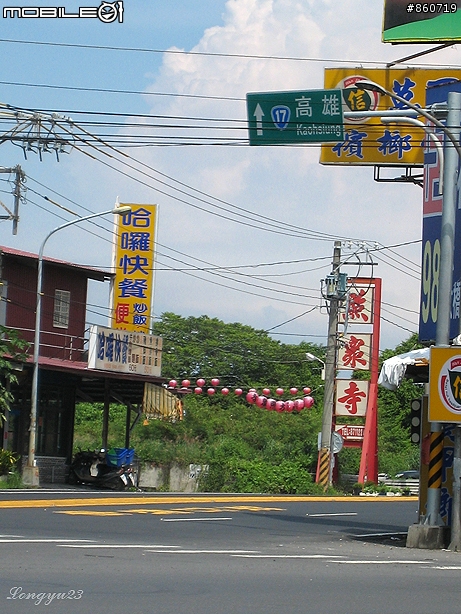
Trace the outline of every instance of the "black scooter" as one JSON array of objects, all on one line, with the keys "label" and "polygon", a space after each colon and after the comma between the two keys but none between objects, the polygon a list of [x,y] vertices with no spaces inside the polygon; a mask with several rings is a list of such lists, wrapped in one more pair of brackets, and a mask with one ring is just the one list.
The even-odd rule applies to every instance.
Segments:
[{"label": "black scooter", "polygon": [[103,449],[98,451],[80,451],[76,453],[70,467],[69,475],[67,480],[69,484],[80,484],[93,485],[102,488],[107,488],[120,491],[138,487],[138,463],[123,464],[119,466],[112,466],[107,463],[106,456],[106,451]]}]

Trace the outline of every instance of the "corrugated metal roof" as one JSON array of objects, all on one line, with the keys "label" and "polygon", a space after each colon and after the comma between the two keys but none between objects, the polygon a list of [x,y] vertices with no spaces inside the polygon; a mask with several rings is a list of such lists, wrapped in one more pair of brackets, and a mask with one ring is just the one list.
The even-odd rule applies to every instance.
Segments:
[{"label": "corrugated metal roof", "polygon": [[[119,402],[130,403],[134,406],[143,404],[144,394],[144,383],[150,383],[160,386],[167,381],[166,378],[149,376],[144,376],[128,373],[88,369],[87,362],[81,362],[56,359],[40,356],[39,361],[40,370],[51,372],[60,372],[76,378],[76,386],[78,399],[90,402],[104,402],[105,396],[106,379],[108,381],[111,400],[115,399]],[[32,366],[32,358],[27,359],[28,368]]]},{"label": "corrugated metal roof", "polygon": [[[111,279],[114,275],[113,273],[94,267],[90,267],[66,261],[47,257],[43,257],[43,261],[47,262],[59,267],[77,269],[85,273],[88,278],[100,281]],[[28,252],[5,246],[0,246],[0,253],[14,258],[38,261],[38,255]]]}]

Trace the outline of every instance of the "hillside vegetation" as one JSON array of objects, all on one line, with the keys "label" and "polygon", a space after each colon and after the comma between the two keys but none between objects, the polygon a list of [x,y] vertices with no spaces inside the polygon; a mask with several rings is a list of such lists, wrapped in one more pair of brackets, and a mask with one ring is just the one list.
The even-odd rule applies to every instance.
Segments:
[{"label": "hillside vegetation", "polygon": [[[218,378],[221,385],[231,389],[227,397],[218,392],[213,396],[189,394],[184,397],[185,419],[177,424],[153,419],[147,425],[140,420],[131,434],[131,443],[142,461],[163,464],[175,462],[186,465],[192,463],[209,465],[209,471],[202,488],[217,492],[308,493],[317,490],[312,477],[316,471],[318,433],[321,429],[323,390],[320,362],[309,362],[304,355],[309,352],[324,360],[325,347],[303,342],[298,345],[283,344],[271,338],[266,332],[236,323],[227,324],[207,316],[183,318],[171,313],[164,313],[154,332],[163,337],[162,376],[179,381]],[[392,475],[398,471],[418,467],[419,448],[409,442],[409,409],[411,399],[421,396],[421,389],[408,380],[395,393],[383,389],[379,390],[379,470]],[[244,395],[237,397],[233,391],[237,386],[244,390],[270,388],[274,397],[277,386],[287,390],[295,386],[301,391],[306,386],[311,388],[315,403],[312,408],[290,413],[279,413],[247,404]],[[77,407],[75,427],[74,448],[97,448],[101,444],[102,406],[83,403]],[[123,448],[126,410],[124,406],[112,405],[110,412],[109,445]],[[344,449],[339,455],[340,469],[343,473],[358,473],[360,450]],[[415,335],[393,351],[386,351],[383,358],[412,349],[417,341]],[[367,377],[367,372],[361,372],[360,377]]]}]

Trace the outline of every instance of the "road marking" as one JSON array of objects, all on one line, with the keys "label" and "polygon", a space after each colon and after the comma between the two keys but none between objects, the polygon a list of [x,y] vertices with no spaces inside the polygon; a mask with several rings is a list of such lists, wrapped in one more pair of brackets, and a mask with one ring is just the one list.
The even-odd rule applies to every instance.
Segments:
[{"label": "road marking", "polygon": [[427,568],[442,570],[461,570],[461,566],[432,566],[430,567]]},{"label": "road marking", "polygon": [[167,550],[146,550],[149,552],[158,553],[181,554],[220,554],[241,555],[246,554],[257,553],[257,551],[239,550],[214,550],[192,549],[185,549],[181,550],[173,550],[175,551]]},{"label": "road marking", "polygon": [[333,563],[338,563],[342,565],[427,565],[427,561],[376,561],[370,560],[372,561],[333,561]]},{"label": "road marking", "polygon": [[54,511],[53,513],[59,514],[74,515],[97,516],[120,516],[133,515],[129,512],[104,511],[80,510],[67,510],[65,511]]},{"label": "road marking", "polygon": [[[331,497],[280,495],[263,496],[259,495],[241,496],[233,495],[192,497],[182,496],[143,496],[138,493],[134,493],[131,497],[125,495],[119,496],[84,499],[80,498],[56,499],[0,500],[0,508],[36,508],[105,506],[136,505],[164,505],[194,503],[212,503],[220,505],[227,503],[266,503],[270,501],[275,503],[314,502],[338,502],[345,503],[345,497]],[[372,504],[377,502],[390,504],[405,501],[415,501],[415,497],[347,497],[348,504],[352,501],[367,504]]]},{"label": "road marking", "polygon": [[[232,556],[243,558],[269,558],[276,559],[274,558],[283,559],[326,559],[330,560],[331,559],[342,558],[342,555],[322,555],[318,554],[308,555],[296,555],[264,554],[246,554],[237,554]],[[339,562],[338,560],[333,562]]]},{"label": "road marking", "polygon": [[344,513],[325,513],[311,514],[307,513],[306,516],[313,517],[319,517],[340,516],[355,516],[359,515],[355,512],[346,512]]},{"label": "road marking", "polygon": [[52,512],[58,514],[78,515],[101,516],[119,516],[137,514],[148,514],[165,516],[168,515],[189,515],[197,512],[206,513],[213,513],[251,511],[251,512],[272,511],[286,511],[285,508],[264,507],[254,506],[221,506],[219,507],[191,507],[164,509],[160,508],[144,508],[124,510],[110,511],[72,510],[66,510],[62,511],[58,510]]},{"label": "road marking", "polygon": [[166,522],[189,522],[208,521],[206,522],[215,521],[225,521],[232,520],[232,517],[211,517],[209,518],[161,518],[161,521]]},{"label": "road marking", "polygon": [[351,535],[351,537],[358,538],[362,538],[383,537],[402,536],[402,537],[407,535],[407,534],[406,530],[405,532],[387,532],[375,533],[361,534],[357,534]]},{"label": "road marking", "polygon": [[94,548],[151,548],[179,548],[182,546],[167,546],[156,544],[69,544],[57,544],[62,548],[83,548],[87,549]]},{"label": "road marking", "polygon": [[60,538],[62,539],[42,538],[15,538],[9,539],[3,538],[0,539],[0,543],[53,543],[64,542],[68,543],[73,542],[92,542],[95,540],[75,539],[66,539]]}]

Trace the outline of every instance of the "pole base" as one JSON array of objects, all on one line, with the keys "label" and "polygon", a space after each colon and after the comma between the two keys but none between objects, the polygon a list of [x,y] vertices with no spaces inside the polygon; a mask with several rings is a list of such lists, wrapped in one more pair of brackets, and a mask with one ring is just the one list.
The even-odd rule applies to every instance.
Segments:
[{"label": "pole base", "polygon": [[406,544],[406,547],[410,548],[429,549],[443,549],[447,547],[450,539],[450,529],[446,526],[437,526],[422,524],[414,524],[409,527]]},{"label": "pole base", "polygon": [[25,465],[27,466],[23,467],[22,476],[23,483],[28,486],[39,486],[39,468],[37,467]]}]

